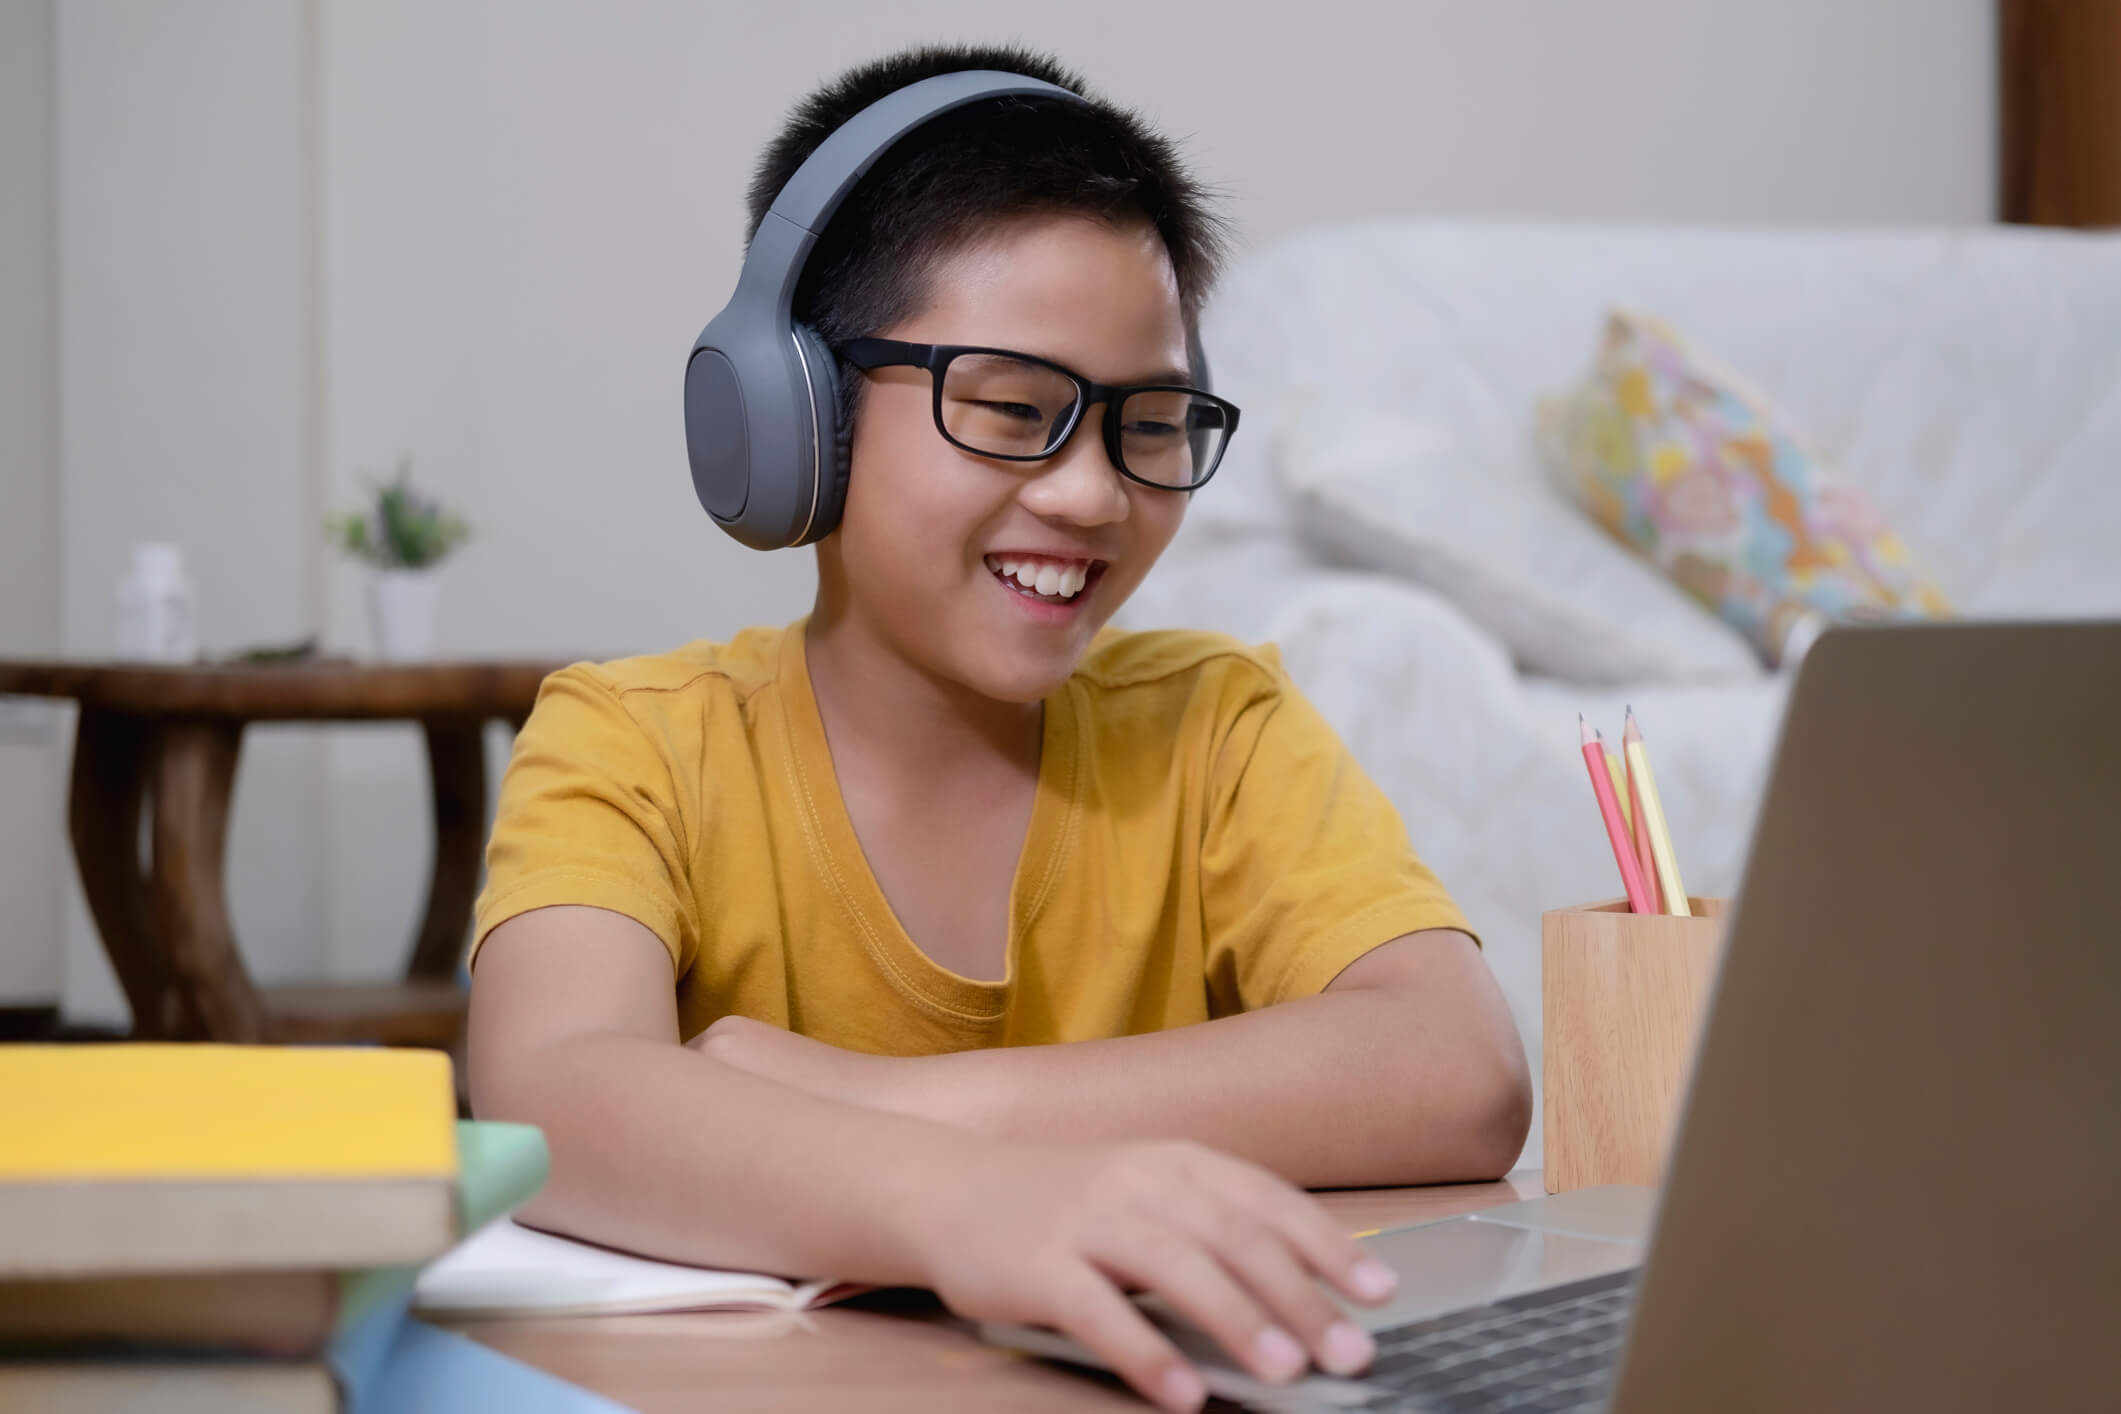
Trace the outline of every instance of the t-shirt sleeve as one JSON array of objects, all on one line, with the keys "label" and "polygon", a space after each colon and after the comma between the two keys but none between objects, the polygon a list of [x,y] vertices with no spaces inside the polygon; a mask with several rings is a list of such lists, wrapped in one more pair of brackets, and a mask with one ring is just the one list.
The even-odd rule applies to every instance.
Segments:
[{"label": "t-shirt sleeve", "polygon": [[1347,965],[1382,943],[1411,932],[1444,928],[1472,931],[1440,882],[1415,856],[1398,813],[1322,717],[1275,665],[1272,681],[1241,701],[1211,769],[1202,855],[1202,887],[1211,1011],[1219,1017],[1321,992]]},{"label": "t-shirt sleeve", "polygon": [[549,676],[518,738],[502,784],[487,853],[487,879],[477,904],[471,962],[492,928],[513,917],[544,906],[591,905],[631,917],[652,931],[671,953],[674,973],[681,976],[697,953],[699,934],[688,864],[692,850],[668,760],[612,688],[585,664]]}]

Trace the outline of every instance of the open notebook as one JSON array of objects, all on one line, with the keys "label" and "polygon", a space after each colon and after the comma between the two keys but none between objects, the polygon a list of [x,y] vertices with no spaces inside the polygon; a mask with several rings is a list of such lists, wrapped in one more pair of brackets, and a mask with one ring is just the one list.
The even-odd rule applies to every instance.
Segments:
[{"label": "open notebook", "polygon": [[795,1282],[770,1275],[708,1269],[648,1259],[529,1229],[505,1218],[483,1228],[419,1274],[413,1302],[414,1312],[439,1316],[572,1316],[661,1313],[706,1310],[799,1311],[859,1293],[864,1287],[827,1281]]}]

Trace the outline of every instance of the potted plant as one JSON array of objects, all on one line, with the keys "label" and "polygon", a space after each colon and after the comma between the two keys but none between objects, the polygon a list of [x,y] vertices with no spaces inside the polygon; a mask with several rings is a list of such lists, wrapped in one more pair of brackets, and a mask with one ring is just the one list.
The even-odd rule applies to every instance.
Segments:
[{"label": "potted plant", "polygon": [[329,522],[330,537],[347,554],[371,567],[366,595],[379,658],[395,661],[422,659],[430,655],[442,560],[470,535],[463,518],[411,485],[411,457],[401,457],[393,480],[369,483],[372,501],[366,509],[335,515]]}]

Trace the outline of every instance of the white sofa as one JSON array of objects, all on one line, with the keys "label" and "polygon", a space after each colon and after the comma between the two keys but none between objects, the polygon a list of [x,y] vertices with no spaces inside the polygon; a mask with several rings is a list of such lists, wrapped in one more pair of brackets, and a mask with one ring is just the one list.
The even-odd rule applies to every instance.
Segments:
[{"label": "white sofa", "polygon": [[[1310,231],[1239,261],[1215,301],[1204,330],[1218,385],[1245,413],[1223,468],[1120,622],[1207,627],[1280,644],[1287,666],[1402,810],[1416,845],[1475,921],[1539,1072],[1539,913],[1620,892],[1576,746],[1579,710],[1616,734],[1624,702],[1643,717],[1689,891],[1718,895],[1735,887],[1787,682],[1749,664],[1721,673],[1594,685],[1523,673],[1500,639],[1477,627],[1456,584],[1412,582],[1322,554],[1292,512],[1289,463],[1306,451],[1291,429],[1388,408],[1421,426],[1402,471],[1446,511],[1485,511],[1527,573],[1551,570],[1542,519],[1524,515],[1524,498],[1545,492],[1534,446],[1535,404],[1583,376],[1608,307],[1626,305],[1660,315],[1766,392],[1850,482],[1869,492],[1964,614],[1984,616],[2121,615],[2121,239],[1996,228],[1940,231],[1724,230],[1419,222]],[[1525,1162],[1539,1162],[1537,1122]]]}]

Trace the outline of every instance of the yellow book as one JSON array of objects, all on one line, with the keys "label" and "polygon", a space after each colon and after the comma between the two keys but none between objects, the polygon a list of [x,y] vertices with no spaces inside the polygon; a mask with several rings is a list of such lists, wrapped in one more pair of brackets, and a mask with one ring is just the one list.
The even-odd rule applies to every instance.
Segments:
[{"label": "yellow book", "polygon": [[368,1048],[222,1046],[201,1044],[0,1046],[0,1276],[382,1265],[426,1261],[454,1241],[457,1161],[452,1065],[441,1052]]}]

